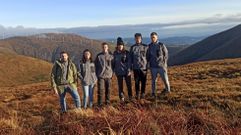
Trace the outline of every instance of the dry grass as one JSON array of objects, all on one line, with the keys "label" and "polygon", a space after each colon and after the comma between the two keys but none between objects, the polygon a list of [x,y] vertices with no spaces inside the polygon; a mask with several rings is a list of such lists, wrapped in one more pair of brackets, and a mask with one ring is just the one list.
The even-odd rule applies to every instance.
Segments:
[{"label": "dry grass", "polygon": [[44,61],[37,59],[19,55],[14,54],[10,53],[2,53],[1,50],[2,50],[0,47],[0,58],[1,56],[0,69],[1,67],[0,74],[1,78],[0,79],[0,87],[9,86],[14,86],[22,84],[27,84],[39,82],[43,82],[49,80],[49,77],[51,68],[51,64],[45,61]]},{"label": "dry grass", "polygon": [[[150,96],[151,81],[149,75],[147,86],[147,96],[146,100],[130,102],[123,104],[119,103],[117,91],[117,86],[115,81],[113,81],[113,87],[111,95],[112,106],[106,106],[100,109],[94,106],[94,109],[80,110],[74,110],[70,96],[68,95],[69,112],[63,115],[59,113],[58,97],[54,95],[50,92],[49,83],[42,83],[15,87],[1,88],[0,103],[0,133],[3,134],[90,134],[109,134],[113,135],[122,134],[141,134],[186,135],[190,134],[231,135],[240,135],[241,131],[241,63],[241,59],[228,60],[197,63],[176,67],[171,67],[169,71],[172,93],[165,95],[158,95],[158,100],[153,100]],[[163,85],[161,83],[158,87],[158,93],[160,93]],[[79,89],[81,96],[83,92]]]}]

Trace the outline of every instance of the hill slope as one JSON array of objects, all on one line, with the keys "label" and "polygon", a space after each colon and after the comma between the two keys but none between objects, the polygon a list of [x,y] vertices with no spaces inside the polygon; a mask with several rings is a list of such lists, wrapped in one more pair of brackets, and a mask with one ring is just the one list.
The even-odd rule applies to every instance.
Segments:
[{"label": "hill slope", "polygon": [[[163,85],[158,85],[158,98],[155,102],[150,96],[151,83],[150,76],[148,74],[147,91],[147,95],[146,100],[136,101],[124,104],[120,103],[118,98],[117,83],[116,78],[113,79],[113,88],[111,92],[111,98],[112,106],[106,106],[100,109],[95,107],[93,110],[73,110],[64,115],[59,115],[59,104],[58,96],[54,95],[49,87],[49,83],[45,83],[22,86],[11,88],[2,88],[0,96],[0,133],[3,134],[90,134],[165,134],[163,135],[174,134],[180,135],[187,134],[212,134],[227,135],[240,134],[241,130],[241,90],[241,59],[231,59],[229,60],[211,61],[171,67],[169,70],[169,74],[172,92],[167,95],[160,95]],[[69,108],[73,109],[73,104],[69,94],[67,97]],[[79,91],[82,98],[82,91],[80,86]],[[94,103],[96,103],[96,89]]]},{"label": "hill slope", "polygon": [[[69,52],[70,56],[77,63],[82,55],[83,50],[88,48],[89,49],[93,52],[93,55],[95,55],[101,51],[101,45],[102,41],[89,39],[84,37],[72,34],[64,34],[58,33],[60,34],[52,33],[47,33],[45,34],[41,34],[32,36],[14,37],[2,40],[0,40],[0,47],[5,48],[7,48],[18,54],[28,56],[45,60],[52,62],[57,58],[58,58],[61,51],[65,51]],[[113,46],[109,47],[113,50],[114,48]]]},{"label": "hill slope", "polygon": [[41,82],[49,80],[50,76],[49,78],[51,68],[51,64],[45,61],[20,55],[15,54],[9,50],[5,49],[0,49],[0,55],[1,59],[0,66],[0,87],[5,86],[13,86],[31,83]]},{"label": "hill slope", "polygon": [[185,49],[172,57],[171,57],[169,61],[170,65],[176,65],[189,63],[197,61],[210,60],[222,59],[227,58],[234,58],[241,57],[241,25],[238,25],[238,26],[220,33],[216,34],[201,41]]}]

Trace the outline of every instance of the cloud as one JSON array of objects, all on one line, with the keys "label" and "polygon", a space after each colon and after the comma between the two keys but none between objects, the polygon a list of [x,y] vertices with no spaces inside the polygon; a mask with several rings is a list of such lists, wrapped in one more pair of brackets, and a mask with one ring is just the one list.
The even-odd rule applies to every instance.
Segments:
[{"label": "cloud", "polygon": [[145,36],[149,36],[149,33],[153,31],[164,33],[165,37],[172,36],[187,36],[189,35],[194,36],[198,36],[208,34],[213,34],[216,32],[218,32],[234,26],[241,22],[241,13],[235,14],[215,14],[209,17],[189,20],[185,20],[177,22],[163,23],[136,24],[122,25],[109,25],[103,26],[85,27],[63,28],[44,29],[30,28],[26,28],[22,26],[10,27],[6,28],[0,25],[0,35],[3,31],[6,35],[5,37],[20,35],[29,35],[41,33],[56,32],[60,32],[73,33],[85,36],[91,38],[105,39],[106,38],[113,38],[117,36],[128,37],[133,37],[134,32],[141,32]]}]

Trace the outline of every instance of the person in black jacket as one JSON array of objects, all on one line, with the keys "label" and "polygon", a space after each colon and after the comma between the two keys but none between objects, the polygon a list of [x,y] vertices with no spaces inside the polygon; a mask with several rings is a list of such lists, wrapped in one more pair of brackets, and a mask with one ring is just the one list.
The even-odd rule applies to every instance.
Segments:
[{"label": "person in black jacket", "polygon": [[125,79],[126,84],[128,91],[129,100],[133,99],[132,98],[132,94],[131,77],[131,62],[130,55],[129,51],[125,50],[124,46],[124,42],[123,41],[121,37],[117,38],[117,44],[116,51],[114,53],[114,71],[117,77],[118,82],[118,86],[119,96],[120,100],[124,102],[125,98],[124,99],[123,83],[123,79]]},{"label": "person in black jacket", "polygon": [[[135,38],[136,44],[132,45],[130,49],[130,53],[132,66],[134,74],[135,82],[136,95],[136,99],[139,99],[140,96],[141,100],[145,95],[146,84],[147,76],[147,60],[146,55],[147,57],[147,52],[148,46],[142,43],[142,35],[140,33],[136,33],[135,36]],[[140,93],[140,81],[141,83],[141,96],[139,95]]]}]

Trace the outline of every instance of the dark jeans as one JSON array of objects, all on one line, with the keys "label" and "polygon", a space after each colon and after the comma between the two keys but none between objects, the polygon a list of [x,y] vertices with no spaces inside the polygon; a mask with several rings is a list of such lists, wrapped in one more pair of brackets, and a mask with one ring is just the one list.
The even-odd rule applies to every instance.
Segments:
[{"label": "dark jeans", "polygon": [[102,104],[102,98],[103,92],[105,89],[105,103],[108,104],[110,103],[110,92],[111,82],[111,78],[98,78],[98,93],[97,91],[98,95],[98,105],[101,106]]},{"label": "dark jeans", "polygon": [[133,98],[132,97],[132,90],[131,79],[131,75],[129,76],[125,75],[123,76],[119,75],[121,76],[117,76],[118,84],[119,97],[120,99],[124,98],[123,83],[123,79],[125,79],[126,84],[128,92],[129,99]]},{"label": "dark jeans", "polygon": [[135,69],[133,70],[134,72],[135,83],[136,97],[139,97],[140,89],[140,82],[141,84],[141,93],[142,95],[145,94],[146,85],[147,75],[147,70],[144,71],[140,69]]}]

